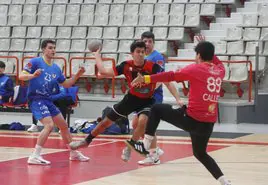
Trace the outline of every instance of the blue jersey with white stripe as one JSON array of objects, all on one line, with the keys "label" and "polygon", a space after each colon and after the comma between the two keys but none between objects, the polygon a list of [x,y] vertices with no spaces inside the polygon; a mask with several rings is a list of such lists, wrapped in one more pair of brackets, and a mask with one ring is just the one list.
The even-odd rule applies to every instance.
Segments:
[{"label": "blue jersey with white stripe", "polygon": [[[165,69],[165,60],[162,54],[155,50],[151,53],[151,54],[145,57],[145,59],[146,59],[153,62],[158,64],[159,65],[163,68],[164,71]],[[163,92],[162,85],[160,85],[155,91],[154,96],[155,100],[157,101],[155,102],[162,102],[163,100]]]},{"label": "blue jersey with white stripe", "polygon": [[54,63],[50,64],[46,63],[44,59],[41,57],[37,57],[39,58],[34,58],[30,60],[28,64],[27,63],[22,71],[28,73],[32,74],[38,69],[42,70],[41,74],[37,77],[30,80],[29,84],[28,93],[28,100],[43,99],[51,99],[50,96],[54,94],[53,91],[54,88],[57,83],[63,83],[66,79],[62,73],[61,69],[55,64]]}]

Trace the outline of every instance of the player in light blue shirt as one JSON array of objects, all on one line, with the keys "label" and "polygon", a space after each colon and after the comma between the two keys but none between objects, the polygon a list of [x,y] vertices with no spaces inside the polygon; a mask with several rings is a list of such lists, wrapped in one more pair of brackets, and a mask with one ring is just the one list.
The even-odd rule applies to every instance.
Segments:
[{"label": "player in light blue shirt", "polygon": [[[146,55],[145,59],[149,60],[160,65],[163,69],[164,71],[165,69],[165,60],[162,54],[156,50],[151,51],[153,52],[148,53],[148,55]],[[155,103],[162,103],[163,101],[163,93],[162,84],[160,84],[155,90],[154,95]],[[143,39],[145,40],[148,38]],[[147,46],[148,48],[148,43]],[[149,42],[148,40],[147,42]]]},{"label": "player in light blue shirt", "polygon": [[[53,63],[53,58],[55,54],[55,47],[56,49],[55,41],[51,40],[44,40],[41,45],[41,48],[43,52],[43,57],[34,58],[30,60],[28,64],[26,64],[22,72],[19,77],[19,79],[25,81],[29,81],[28,94],[28,103],[34,117],[42,123],[44,127],[39,136],[34,151],[31,155],[28,160],[28,164],[50,165],[50,161],[48,161],[42,158],[41,153],[42,148],[44,145],[55,124],[60,129],[62,137],[68,148],[69,148],[69,143],[72,141],[70,132],[69,132],[67,124],[59,110],[53,103],[53,101],[51,98],[55,84],[59,83],[66,88],[71,87],[79,78],[85,71],[85,68],[80,68],[74,77],[67,80],[63,75],[60,69],[57,65]],[[83,156],[80,152],[71,150],[70,153],[70,160],[88,161],[90,158]]]}]

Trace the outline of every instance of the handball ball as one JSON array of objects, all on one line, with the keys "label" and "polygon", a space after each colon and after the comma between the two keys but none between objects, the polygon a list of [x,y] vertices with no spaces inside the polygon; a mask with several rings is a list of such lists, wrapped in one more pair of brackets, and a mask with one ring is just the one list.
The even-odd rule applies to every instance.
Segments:
[{"label": "handball ball", "polygon": [[90,52],[95,52],[100,48],[102,47],[102,42],[99,40],[91,40],[88,44],[88,48]]}]

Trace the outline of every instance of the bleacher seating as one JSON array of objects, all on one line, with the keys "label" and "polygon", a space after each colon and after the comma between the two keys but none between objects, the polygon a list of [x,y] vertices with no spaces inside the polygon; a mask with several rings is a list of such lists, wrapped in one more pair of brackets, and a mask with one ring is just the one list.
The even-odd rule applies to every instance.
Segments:
[{"label": "bleacher seating", "polygon": [[[236,0],[0,0],[0,53],[3,55],[14,55],[20,58],[27,56],[40,55],[41,51],[40,44],[43,39],[51,38],[56,40],[57,44],[57,56],[64,56],[68,62],[71,57],[76,56],[86,57],[91,54],[86,53],[88,40],[93,39],[98,39],[102,40],[103,46],[102,51],[104,57],[111,57],[120,63],[124,60],[131,57],[129,54],[129,46],[134,39],[139,39],[142,32],[150,30],[154,32],[156,37],[155,48],[161,52],[169,54],[173,52],[172,44],[180,47],[177,56],[178,59],[193,59],[195,56],[193,49],[196,43],[193,36],[197,33],[203,34],[207,39],[215,44],[217,54],[228,60],[236,59],[240,56],[247,57],[242,59],[252,60],[253,70],[255,70],[254,57],[255,47],[258,43],[268,32],[267,2],[259,0],[246,2],[244,8],[237,8],[236,12],[229,13],[231,6],[235,7]],[[266,59],[265,57],[268,53],[268,45],[266,42],[261,48],[260,53],[261,55],[259,69],[263,71],[266,67]],[[80,63],[91,68],[87,71],[87,75],[91,76],[95,74],[94,63],[82,60],[79,62],[75,62],[72,67],[75,72]],[[228,79],[239,80],[241,75],[237,77],[233,76],[235,67],[231,65],[226,65]],[[231,17],[222,16],[222,12],[218,12],[222,7],[226,7],[226,15]],[[67,76],[70,76],[70,66],[66,65]],[[14,72],[15,68],[9,67],[9,72]],[[239,70],[246,70],[248,66],[239,68]],[[205,21],[206,25],[202,22]]]},{"label": "bleacher seating", "polygon": [[[262,41],[266,35],[265,40],[268,40],[267,30],[268,24],[267,20],[268,20],[267,8],[268,4],[267,1],[260,1],[249,2],[245,2],[245,6],[242,8],[237,8],[237,12],[231,13],[231,16],[226,18],[221,17],[216,19],[215,23],[210,23],[210,30],[201,30],[201,34],[203,34],[206,38],[206,40],[213,42],[215,45],[216,50],[216,54],[226,57],[227,60],[236,61],[240,60],[245,61],[251,61],[253,73],[256,71],[255,63],[256,59],[255,54],[255,50],[256,46],[259,46],[259,66],[258,70],[262,73],[267,69],[266,63],[267,59],[267,49],[268,43]],[[227,68],[230,73],[229,79],[225,78],[226,81],[235,82],[239,82],[247,80],[249,77],[248,73],[249,65],[245,63],[236,63],[232,64],[228,64]],[[190,44],[185,44],[188,50],[183,49],[178,50],[178,58],[182,58],[184,56],[190,56],[194,57],[194,52],[190,53],[187,51],[195,46]]]},{"label": "bleacher seating", "polygon": [[[168,49],[167,44],[168,40],[184,41],[184,27],[193,28],[198,28],[200,24],[200,16],[215,16],[216,4],[225,3],[220,1],[215,2],[207,1],[198,1],[146,0],[142,1],[122,0],[69,0],[25,0],[20,1],[16,0],[4,0],[0,2],[0,15],[1,19],[0,24],[5,27],[0,30],[2,39],[9,39],[9,32],[12,32],[10,40],[5,40],[5,45],[1,50],[5,51],[36,52],[40,53],[40,45],[41,41],[36,38],[53,38],[57,40],[57,48],[59,52],[70,53],[79,53],[87,51],[85,46],[78,40],[84,38],[114,39],[119,41],[110,41],[109,43],[118,48],[111,48],[109,46],[107,51],[103,49],[103,53],[113,53],[116,58],[119,58],[120,53],[128,53],[129,51],[121,48],[120,44],[127,47],[125,44],[130,43],[125,39],[137,39],[144,30],[152,30],[156,32],[156,40],[161,40],[165,47],[159,48],[166,53]],[[128,28],[121,29],[124,25]],[[177,30],[179,34],[174,34]]]}]

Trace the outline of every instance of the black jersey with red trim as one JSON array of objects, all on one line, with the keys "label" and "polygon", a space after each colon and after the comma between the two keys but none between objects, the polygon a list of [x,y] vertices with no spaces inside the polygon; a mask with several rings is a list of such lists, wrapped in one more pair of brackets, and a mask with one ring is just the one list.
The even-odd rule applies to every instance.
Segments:
[{"label": "black jersey with red trim", "polygon": [[130,88],[129,93],[135,96],[142,98],[151,98],[155,90],[156,83],[148,84],[145,85],[141,87],[133,87],[131,86],[131,82],[136,78],[138,73],[142,74],[143,75],[149,75],[158,73],[163,71],[163,68],[159,65],[153,62],[146,60],[144,61],[144,65],[142,66],[135,66],[133,60],[129,60],[123,62],[115,67],[114,72],[115,72],[115,76],[121,75],[123,74],[126,78],[129,88]]}]

